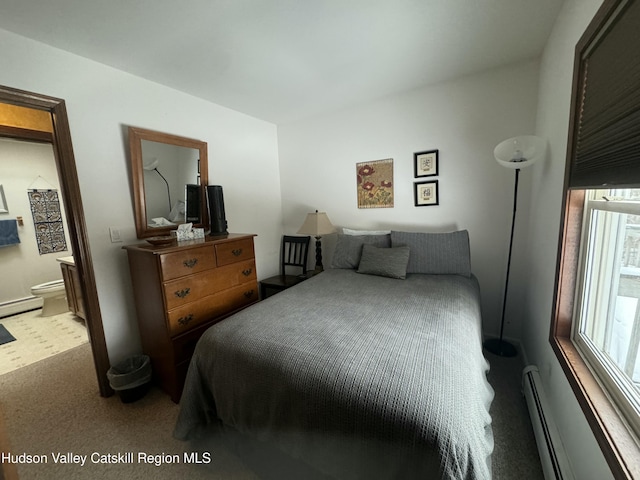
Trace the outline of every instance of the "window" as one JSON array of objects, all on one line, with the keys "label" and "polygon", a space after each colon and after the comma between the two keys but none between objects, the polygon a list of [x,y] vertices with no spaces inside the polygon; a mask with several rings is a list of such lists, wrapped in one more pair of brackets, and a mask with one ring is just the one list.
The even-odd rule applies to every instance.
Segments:
[{"label": "window", "polygon": [[605,0],[576,47],[573,88],[562,218],[562,229],[559,244],[555,301],[550,333],[550,342],[615,478],[640,478],[640,367],[638,354],[640,334],[640,147],[640,34],[640,0]]},{"label": "window", "polygon": [[573,329],[571,338],[586,362],[603,384],[636,434],[640,433],[640,357],[639,353],[640,337],[640,189],[612,190],[596,190],[586,191],[581,238],[581,245],[576,304],[572,321]]}]

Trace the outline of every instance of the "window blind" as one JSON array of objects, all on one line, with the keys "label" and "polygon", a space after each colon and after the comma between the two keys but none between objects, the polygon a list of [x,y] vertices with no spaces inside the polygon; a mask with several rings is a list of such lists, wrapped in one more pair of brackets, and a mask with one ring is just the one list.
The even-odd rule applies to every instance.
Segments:
[{"label": "window blind", "polygon": [[582,94],[578,112],[578,123],[569,176],[569,188],[590,188],[606,186],[640,186],[640,1],[629,0],[620,8],[606,30],[587,47],[581,59],[580,77]]}]

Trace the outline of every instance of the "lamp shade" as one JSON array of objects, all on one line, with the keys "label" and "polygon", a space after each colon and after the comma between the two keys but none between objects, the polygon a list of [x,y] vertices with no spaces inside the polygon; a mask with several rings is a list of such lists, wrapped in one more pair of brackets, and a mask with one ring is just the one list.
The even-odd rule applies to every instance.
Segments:
[{"label": "lamp shade", "polygon": [[332,224],[325,212],[318,212],[316,209],[316,212],[307,214],[305,221],[297,233],[299,234],[310,235],[317,237],[336,232],[336,228]]},{"label": "lamp shade", "polygon": [[153,157],[146,160],[143,160],[143,169],[147,171],[151,171],[157,168],[159,161],[156,157]]},{"label": "lamp shade", "polygon": [[528,136],[518,136],[506,140],[497,145],[494,150],[494,156],[500,165],[508,168],[519,169],[530,166],[543,157],[546,149],[546,140],[537,136],[530,135]]}]

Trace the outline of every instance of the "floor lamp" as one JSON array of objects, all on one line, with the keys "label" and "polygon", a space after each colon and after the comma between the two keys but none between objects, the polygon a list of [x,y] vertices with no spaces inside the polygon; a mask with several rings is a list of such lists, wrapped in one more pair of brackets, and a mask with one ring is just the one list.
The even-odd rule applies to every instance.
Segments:
[{"label": "floor lamp", "polygon": [[503,300],[500,333],[500,337],[486,340],[483,345],[485,349],[494,354],[505,357],[512,357],[517,355],[517,351],[513,345],[503,339],[505,317],[512,251],[517,204],[519,173],[521,169],[531,166],[543,156],[546,148],[546,140],[536,136],[518,136],[504,141],[497,145],[494,151],[494,157],[500,165],[515,170],[515,183],[511,230],[504,295]]},{"label": "floor lamp", "polygon": [[166,185],[168,197],[169,205],[169,211],[173,210],[172,209],[172,204],[170,196],[170,188],[168,182],[164,176],[159,172],[158,168],[159,160],[156,158],[152,158],[148,163],[143,165],[143,169],[146,171],[155,171],[164,181]]}]

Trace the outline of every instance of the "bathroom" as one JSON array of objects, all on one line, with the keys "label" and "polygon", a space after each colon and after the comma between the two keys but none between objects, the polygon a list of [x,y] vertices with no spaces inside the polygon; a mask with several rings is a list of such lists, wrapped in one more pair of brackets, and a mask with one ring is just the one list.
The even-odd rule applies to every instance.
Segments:
[{"label": "bathroom", "polygon": [[[16,221],[19,243],[0,247],[0,323],[17,340],[0,345],[0,374],[7,372],[59,352],[86,342],[88,338],[83,320],[68,311],[64,288],[47,300],[47,308],[43,317],[43,300],[32,287],[63,279],[60,258],[69,264],[73,260],[53,149],[51,143],[24,141],[0,137],[0,220]],[[57,192],[64,233],[55,237],[41,235],[38,242],[30,201],[42,201],[28,194],[34,190]],[[55,195],[50,195],[47,201],[55,210]]]}]

